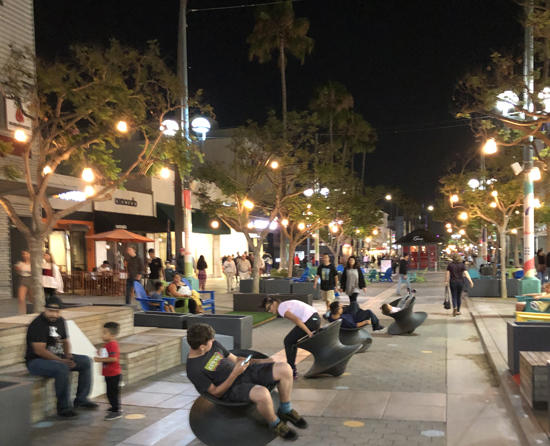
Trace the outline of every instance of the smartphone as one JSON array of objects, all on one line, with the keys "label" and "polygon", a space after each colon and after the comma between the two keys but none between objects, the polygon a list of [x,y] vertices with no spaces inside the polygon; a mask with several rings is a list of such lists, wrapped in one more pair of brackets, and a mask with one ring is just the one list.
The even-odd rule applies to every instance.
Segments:
[{"label": "smartphone", "polygon": [[242,361],[241,365],[243,366],[249,363],[252,358],[252,357],[251,353],[244,361]]}]

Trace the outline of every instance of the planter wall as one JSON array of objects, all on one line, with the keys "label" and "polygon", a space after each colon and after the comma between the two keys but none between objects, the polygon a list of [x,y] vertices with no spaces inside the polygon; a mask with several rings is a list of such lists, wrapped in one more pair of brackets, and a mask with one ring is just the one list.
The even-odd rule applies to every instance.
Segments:
[{"label": "planter wall", "polygon": [[187,329],[187,322],[188,314],[171,313],[153,312],[138,312],[134,314],[134,326],[166,328],[173,329]]},{"label": "planter wall", "polygon": [[263,287],[260,291],[267,294],[291,294],[291,281],[288,279],[266,279],[261,281],[263,283]]},{"label": "planter wall", "polygon": [[218,315],[202,314],[200,315],[190,315],[187,320],[187,326],[188,330],[192,325],[199,323],[203,323],[211,325],[217,333],[225,335],[232,336],[234,340],[234,348],[241,349],[247,349],[252,347],[252,326],[253,320],[252,316],[228,315]]},{"label": "planter wall", "polygon": [[253,290],[253,280],[251,279],[241,279],[239,282],[239,288],[240,292],[245,293],[251,293]]},{"label": "planter wall", "polygon": [[550,323],[536,322],[507,322],[507,329],[508,355],[508,365],[512,374],[519,374],[519,351],[550,351]]},{"label": "planter wall", "polygon": [[500,279],[488,279],[482,278],[480,279],[473,279],[474,285],[473,289],[467,286],[468,296],[471,297],[500,297]]},{"label": "planter wall", "polygon": [[2,440],[2,444],[13,446],[27,446],[31,444],[30,435],[31,403],[31,390],[32,382],[26,382],[8,381],[0,379],[0,429]]}]

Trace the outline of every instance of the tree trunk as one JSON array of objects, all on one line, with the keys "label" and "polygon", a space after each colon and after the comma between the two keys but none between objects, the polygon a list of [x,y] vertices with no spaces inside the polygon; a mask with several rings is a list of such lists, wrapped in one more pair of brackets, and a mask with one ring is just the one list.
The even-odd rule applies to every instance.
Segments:
[{"label": "tree trunk", "polygon": [[288,265],[289,265],[287,277],[291,278],[293,273],[294,260],[294,256],[296,248],[296,244],[293,240],[289,239],[288,260]]},{"label": "tree trunk", "polygon": [[506,226],[498,227],[499,235],[500,260],[501,270],[501,298],[507,298],[506,270]]},{"label": "tree trunk", "polygon": [[287,260],[286,239],[287,239],[284,233],[281,229],[280,234],[280,241],[279,258],[280,256],[279,270],[285,269],[287,266]]},{"label": "tree trunk", "polygon": [[280,38],[279,45],[279,60],[281,80],[282,107],[283,134],[284,141],[286,139],[287,123],[287,99],[286,76],[285,51],[285,43],[283,38]]},{"label": "tree trunk", "polygon": [[361,180],[361,185],[363,192],[365,189],[365,184],[364,182],[365,178],[366,160],[366,151],[363,152],[362,161]]},{"label": "tree trunk", "polygon": [[259,287],[260,275],[259,271],[261,248],[262,250],[263,239],[256,239],[256,243],[253,248],[253,253],[254,259],[252,267],[253,291],[253,293],[259,293]]},{"label": "tree trunk", "polygon": [[333,145],[333,118],[332,114],[330,114],[329,119],[329,139],[331,151],[332,151]]},{"label": "tree trunk", "polygon": [[34,304],[33,306],[34,312],[43,312],[45,301],[44,291],[42,283],[42,271],[44,251],[44,238],[35,234],[26,242],[28,242],[31,260],[31,275],[32,279],[31,294],[33,298]]}]

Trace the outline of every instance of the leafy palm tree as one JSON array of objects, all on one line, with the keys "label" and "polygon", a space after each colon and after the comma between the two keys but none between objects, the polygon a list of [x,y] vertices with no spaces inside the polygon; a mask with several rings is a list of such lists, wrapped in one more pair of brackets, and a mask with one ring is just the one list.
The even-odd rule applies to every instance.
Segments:
[{"label": "leafy palm tree", "polygon": [[292,2],[288,0],[282,3],[259,9],[254,28],[252,34],[246,39],[250,46],[249,53],[250,60],[257,58],[259,63],[264,63],[270,61],[274,51],[278,51],[278,61],[281,79],[282,107],[282,114],[283,128],[286,133],[287,125],[287,101],[286,78],[287,53],[291,54],[303,64],[306,56],[313,50],[314,41],[307,35],[310,24],[308,18],[295,18]]},{"label": "leafy palm tree", "polygon": [[354,105],[354,100],[352,95],[342,83],[332,81],[320,87],[317,91],[315,97],[312,101],[310,106],[312,110],[316,111],[321,119],[322,123],[328,125],[330,146],[333,146],[334,134],[334,124],[336,119],[344,111],[352,109]]}]

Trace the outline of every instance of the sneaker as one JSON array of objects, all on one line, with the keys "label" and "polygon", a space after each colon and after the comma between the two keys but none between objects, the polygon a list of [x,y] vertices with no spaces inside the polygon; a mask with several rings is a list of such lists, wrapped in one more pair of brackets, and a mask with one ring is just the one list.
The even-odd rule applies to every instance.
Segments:
[{"label": "sneaker", "polygon": [[66,409],[58,412],[58,416],[60,417],[67,418],[73,418],[78,416],[78,414],[74,411],[71,409]]},{"label": "sneaker", "polygon": [[376,331],[383,330],[385,327],[379,324],[375,327],[373,325],[373,331]]},{"label": "sneaker", "polygon": [[279,408],[277,412],[277,416],[283,421],[285,422],[289,421],[295,426],[301,429],[304,429],[308,427],[308,423],[306,421],[297,411],[293,409],[287,413],[282,413]]},{"label": "sneaker", "polygon": [[452,312],[453,317],[457,315],[457,311],[456,308],[453,308],[453,314]]},{"label": "sneaker", "polygon": [[103,419],[108,421],[118,419],[122,417],[122,412],[118,411],[120,412],[109,412]]},{"label": "sneaker", "polygon": [[456,312],[457,315],[461,315],[461,312],[459,311]]},{"label": "sneaker", "polygon": [[98,404],[89,400],[86,400],[82,402],[74,402],[74,408],[77,409],[79,408],[91,410],[96,410],[99,406]]},{"label": "sneaker", "polygon": [[280,421],[273,429],[276,435],[280,437],[285,440],[291,441],[295,441],[298,437],[297,433],[292,429],[287,426],[283,421]]}]

